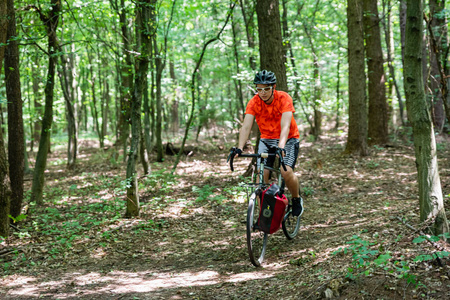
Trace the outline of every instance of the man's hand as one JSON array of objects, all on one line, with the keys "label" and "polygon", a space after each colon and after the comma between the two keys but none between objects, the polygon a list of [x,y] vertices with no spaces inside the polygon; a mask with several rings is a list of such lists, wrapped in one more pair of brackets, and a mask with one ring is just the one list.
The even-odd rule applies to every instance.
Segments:
[{"label": "man's hand", "polygon": [[241,155],[242,151],[240,148],[233,147],[232,149],[231,147],[230,153],[228,157],[227,162],[231,160],[229,159],[233,159],[236,155],[239,156]]},{"label": "man's hand", "polygon": [[286,150],[283,148],[278,147],[277,149],[277,153],[279,151],[282,155],[284,158],[286,155]]},{"label": "man's hand", "polygon": [[230,167],[231,171],[234,171],[233,164],[234,157],[237,155],[240,156],[242,152],[242,150],[238,148],[234,147],[230,150],[230,153],[227,160],[227,163],[230,162]]}]

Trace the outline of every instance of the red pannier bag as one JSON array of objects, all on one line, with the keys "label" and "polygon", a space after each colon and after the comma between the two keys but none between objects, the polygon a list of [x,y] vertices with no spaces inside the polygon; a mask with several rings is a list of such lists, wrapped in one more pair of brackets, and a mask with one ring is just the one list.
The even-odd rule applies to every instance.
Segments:
[{"label": "red pannier bag", "polygon": [[285,214],[286,207],[288,204],[288,200],[285,195],[279,196],[280,192],[278,185],[274,183],[268,188],[262,192],[261,197],[261,208],[257,224],[259,229],[264,232],[270,234],[274,233],[281,228],[281,224]]}]

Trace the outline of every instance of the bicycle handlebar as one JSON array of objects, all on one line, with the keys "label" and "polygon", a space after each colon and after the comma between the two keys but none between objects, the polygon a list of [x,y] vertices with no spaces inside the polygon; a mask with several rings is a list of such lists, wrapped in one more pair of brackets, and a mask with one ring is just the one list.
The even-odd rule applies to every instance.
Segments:
[{"label": "bicycle handlebar", "polygon": [[[254,158],[252,157],[259,158],[267,158],[270,156],[274,156],[278,155],[279,159],[280,157],[280,162],[285,172],[287,170],[281,151],[277,149],[275,153],[270,153],[250,154],[246,154],[242,153],[237,156],[242,157],[249,157]],[[233,162],[236,155],[235,150],[237,148],[232,148],[228,157],[227,162],[227,163],[230,162],[230,167],[231,171],[234,171]]]}]

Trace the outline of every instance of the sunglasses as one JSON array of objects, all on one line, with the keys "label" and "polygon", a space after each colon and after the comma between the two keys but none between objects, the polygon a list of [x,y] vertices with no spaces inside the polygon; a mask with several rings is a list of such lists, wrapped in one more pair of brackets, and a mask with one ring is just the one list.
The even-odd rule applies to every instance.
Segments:
[{"label": "sunglasses", "polygon": [[272,90],[272,86],[268,86],[270,87],[260,88],[262,87],[257,87],[256,90],[258,93],[263,93],[270,92]]}]

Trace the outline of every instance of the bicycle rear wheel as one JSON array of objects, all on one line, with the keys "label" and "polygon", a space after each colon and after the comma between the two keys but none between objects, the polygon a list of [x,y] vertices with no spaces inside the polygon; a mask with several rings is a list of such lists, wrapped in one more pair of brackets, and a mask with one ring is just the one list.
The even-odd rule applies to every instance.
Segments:
[{"label": "bicycle rear wheel", "polygon": [[254,191],[250,196],[248,203],[247,220],[247,242],[248,252],[251,263],[255,266],[260,266],[264,258],[265,253],[267,244],[268,234],[261,231],[257,228],[257,223],[260,210],[260,203],[259,198]]},{"label": "bicycle rear wheel", "polygon": [[292,211],[292,210],[291,199],[288,207],[288,211],[286,213],[282,222],[282,226],[283,232],[288,240],[292,240],[298,233],[300,225],[301,216],[293,216]]}]

